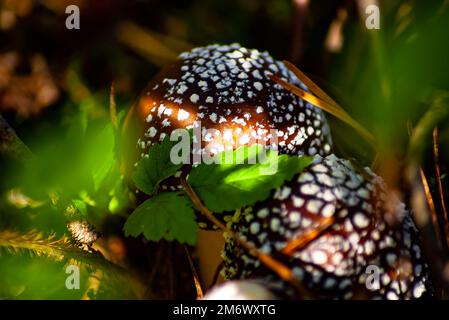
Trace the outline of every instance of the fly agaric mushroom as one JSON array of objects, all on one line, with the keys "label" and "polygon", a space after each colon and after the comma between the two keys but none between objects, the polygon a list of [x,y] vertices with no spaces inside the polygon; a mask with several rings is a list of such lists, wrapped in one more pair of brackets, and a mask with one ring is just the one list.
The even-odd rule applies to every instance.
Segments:
[{"label": "fly agaric mushroom", "polygon": [[[433,294],[427,272],[427,265],[423,262],[418,241],[418,234],[409,212],[399,200],[394,201],[395,208],[386,205],[387,190],[382,179],[376,175],[367,167],[359,174],[348,161],[339,159],[332,155],[324,158],[316,156],[313,164],[283,186],[274,191],[269,199],[258,203],[247,210],[232,227],[244,240],[289,266],[296,277],[318,297],[348,299],[357,298],[407,299],[424,297]],[[284,282],[252,256],[238,247],[232,240],[228,239],[223,252],[224,266],[222,273],[226,279],[265,278],[273,290],[283,297],[294,298],[299,297],[294,287]],[[286,246],[294,240],[309,233],[310,240],[296,247]],[[332,222],[328,227],[314,234],[309,232],[330,218]]]},{"label": "fly agaric mushroom", "polygon": [[[189,52],[183,52],[175,63],[167,67],[154,77],[129,113],[125,122],[125,132],[137,138],[125,138],[126,142],[133,141],[133,148],[137,144],[140,156],[144,155],[150,146],[160,141],[172,133],[175,129],[201,127],[201,150],[192,150],[193,153],[213,155],[217,152],[255,143],[278,149],[280,153],[288,154],[327,155],[331,153],[332,145],[329,128],[323,112],[309,103],[294,95],[271,80],[268,75],[273,74],[297,86],[307,89],[282,62],[274,60],[268,53],[244,48],[237,44],[230,45],[214,45],[196,48]],[[161,189],[173,191],[182,188],[179,178],[170,178],[161,184]],[[139,156],[129,150],[124,152],[126,166],[125,171],[130,171]],[[189,166],[183,166],[182,173],[187,174]],[[273,146],[273,133],[277,140]]]}]

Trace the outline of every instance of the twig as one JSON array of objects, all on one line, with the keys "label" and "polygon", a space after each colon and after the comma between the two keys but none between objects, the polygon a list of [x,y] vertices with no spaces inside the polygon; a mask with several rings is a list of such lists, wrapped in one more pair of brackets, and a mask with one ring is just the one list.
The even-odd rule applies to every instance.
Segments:
[{"label": "twig", "polygon": [[201,286],[197,272],[195,267],[190,253],[187,247],[187,246],[184,245],[184,250],[185,248],[186,253],[189,263],[192,273],[196,290],[197,292],[197,300],[203,298],[203,290]]},{"label": "twig", "polygon": [[261,261],[266,266],[276,273],[279,277],[295,286],[302,297],[309,300],[312,296],[308,289],[305,288],[299,280],[295,277],[290,269],[282,263],[276,260],[272,257],[262,252],[242,239],[231,230],[228,229],[224,224],[214,217],[212,212],[206,207],[202,203],[198,196],[184,178],[181,180],[184,190],[198,210],[215,225],[225,233],[232,238],[249,253]]},{"label": "twig", "polygon": [[421,167],[419,170],[420,171],[420,175],[424,190],[426,198],[430,211],[433,225],[434,225],[435,232],[438,238],[442,240],[441,233],[438,222],[437,213],[435,208],[435,204],[429,187],[427,179]]},{"label": "twig", "polygon": [[295,251],[299,251],[305,248],[308,244],[314,240],[325,231],[331,227],[335,221],[334,217],[328,217],[330,218],[325,218],[320,222],[318,226],[310,229],[305,232],[298,237],[289,241],[285,247],[280,251],[287,255],[292,255]]},{"label": "twig", "polygon": [[444,229],[443,229],[447,245],[449,248],[449,222],[448,215],[445,203],[443,185],[442,185],[440,169],[439,160],[438,137],[438,129],[436,126],[433,131],[433,145],[434,161],[437,181],[438,183],[439,193],[441,204],[442,212],[443,210]]}]

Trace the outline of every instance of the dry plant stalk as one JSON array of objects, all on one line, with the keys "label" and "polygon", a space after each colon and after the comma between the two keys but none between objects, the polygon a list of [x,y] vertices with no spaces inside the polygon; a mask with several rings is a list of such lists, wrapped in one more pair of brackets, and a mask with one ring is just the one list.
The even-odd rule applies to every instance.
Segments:
[{"label": "dry plant stalk", "polygon": [[218,279],[220,274],[220,270],[221,270],[223,266],[223,262],[220,262],[217,266],[213,275],[211,283],[209,286],[209,290],[210,289],[214,286],[215,286],[218,281]]},{"label": "dry plant stalk", "polygon": [[336,220],[332,217],[328,217],[330,218],[325,218],[320,221],[319,225],[307,231],[300,235],[296,238],[289,241],[286,245],[281,251],[283,253],[287,255],[292,255],[296,251],[304,249],[306,246],[318,237],[325,231],[331,227]]},{"label": "dry plant stalk", "polygon": [[202,299],[204,295],[203,292],[203,291],[198,275],[195,267],[190,253],[187,247],[188,246],[184,246],[189,263],[189,265],[191,269],[196,290],[197,294],[197,300],[200,299]]},{"label": "dry plant stalk", "polygon": [[436,126],[433,131],[433,146],[434,160],[436,176],[438,185],[439,193],[443,215],[444,226],[443,231],[448,249],[449,247],[449,220],[447,210],[445,203],[444,192],[441,177],[439,161],[438,137],[438,129]]},{"label": "dry plant stalk", "polygon": [[438,222],[437,214],[434,201],[429,187],[427,178],[426,177],[422,168],[419,169],[421,179],[423,186],[427,202],[430,210],[432,222],[434,226],[435,232],[438,238],[441,239],[441,233]]}]

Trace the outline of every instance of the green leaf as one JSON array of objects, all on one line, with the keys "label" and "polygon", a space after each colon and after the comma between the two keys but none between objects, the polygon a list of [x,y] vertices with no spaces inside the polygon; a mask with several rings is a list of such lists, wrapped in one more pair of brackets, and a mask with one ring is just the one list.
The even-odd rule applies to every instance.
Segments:
[{"label": "green leaf", "polygon": [[[305,156],[298,156],[278,155],[277,151],[269,150],[264,150],[256,145],[249,147],[245,146],[233,151],[222,152],[216,156],[220,158],[221,163],[201,164],[191,170],[188,180],[189,183],[210,210],[217,213],[221,212],[234,210],[254,203],[266,199],[269,195],[271,190],[281,186],[286,180],[290,180],[294,175],[300,172],[312,162],[312,158]],[[256,157],[261,155],[263,151],[266,152],[266,158],[256,162]],[[225,162],[224,159],[231,159],[230,156],[235,161]]]},{"label": "green leaf", "polygon": [[173,175],[181,168],[183,164],[173,164],[170,158],[170,152],[173,146],[177,144],[177,141],[170,141],[169,136],[167,136],[160,144],[156,144],[151,147],[147,155],[138,161],[137,166],[133,173],[132,177],[135,184],[140,190],[152,196],[156,192],[158,187],[161,182]]},{"label": "green leaf", "polygon": [[158,195],[147,200],[138,207],[135,210],[128,218],[125,224],[124,229],[126,236],[130,235],[136,237],[142,233],[147,240],[158,241],[163,238],[170,241],[175,240],[192,245],[196,244],[198,233],[198,228],[190,201],[186,196],[173,192],[167,192]]}]

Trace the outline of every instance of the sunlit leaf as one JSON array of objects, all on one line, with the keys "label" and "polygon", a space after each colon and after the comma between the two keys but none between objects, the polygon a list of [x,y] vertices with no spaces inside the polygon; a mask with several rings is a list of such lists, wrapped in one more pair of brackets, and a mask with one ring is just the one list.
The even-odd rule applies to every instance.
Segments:
[{"label": "sunlit leaf", "polygon": [[[247,205],[251,205],[268,197],[271,190],[281,186],[286,180],[290,180],[294,175],[300,172],[312,162],[312,158],[305,156],[298,156],[278,155],[276,151],[270,150],[266,150],[266,159],[263,161],[256,161],[260,156],[262,151],[260,147],[256,145],[249,147],[245,146],[233,151],[229,151],[221,153],[216,156],[222,158],[222,163],[218,164],[201,164],[191,170],[188,181],[189,183],[210,210],[214,212],[220,212],[234,210]],[[226,163],[226,159],[233,159],[232,163]],[[238,158],[241,162],[236,161]]]}]

